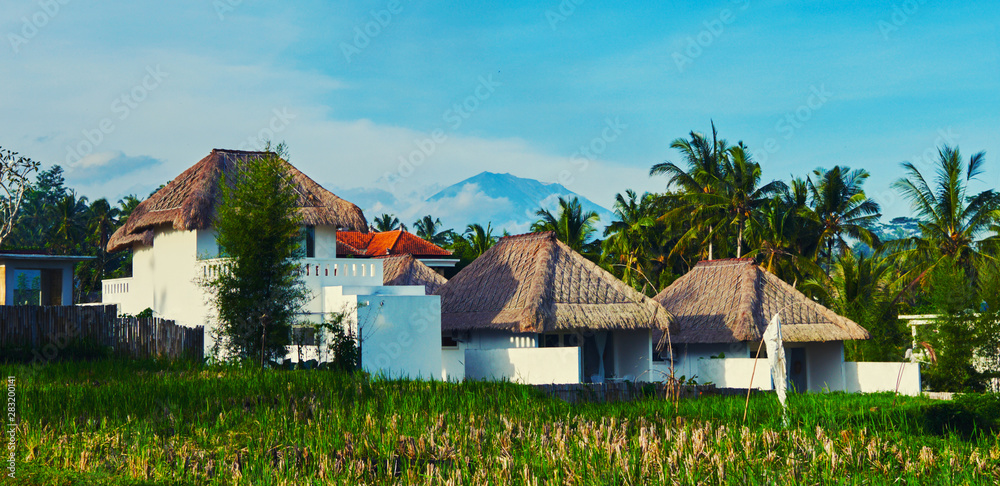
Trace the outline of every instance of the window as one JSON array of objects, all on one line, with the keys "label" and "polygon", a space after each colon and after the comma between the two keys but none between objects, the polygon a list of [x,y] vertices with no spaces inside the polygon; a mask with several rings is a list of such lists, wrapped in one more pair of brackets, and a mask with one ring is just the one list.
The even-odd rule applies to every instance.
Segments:
[{"label": "window", "polygon": [[450,335],[442,335],[442,348],[458,348],[458,342]]},{"label": "window", "polygon": [[304,240],[305,258],[315,258],[315,226],[306,226],[303,231],[304,235]]},{"label": "window", "polygon": [[560,334],[545,334],[541,336],[541,340],[540,347],[560,347]]},{"label": "window", "polygon": [[581,340],[579,334],[564,334],[563,337],[563,346],[568,347],[575,347],[580,345]]}]

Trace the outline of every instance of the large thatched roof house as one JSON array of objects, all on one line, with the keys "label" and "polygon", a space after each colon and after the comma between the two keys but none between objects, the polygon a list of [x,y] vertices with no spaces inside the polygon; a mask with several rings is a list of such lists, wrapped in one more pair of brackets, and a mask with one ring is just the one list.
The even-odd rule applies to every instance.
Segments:
[{"label": "large thatched roof house", "polygon": [[[319,321],[336,311],[353,313],[348,322],[375,322],[368,331],[361,363],[367,370],[395,375],[441,377],[439,314],[439,297],[427,295],[425,284],[385,286],[383,280],[384,260],[377,258],[338,258],[337,230],[367,231],[367,222],[359,207],[325,189],[284,160],[298,198],[298,210],[302,218],[303,257],[300,263],[301,276],[312,297],[301,311],[302,320]],[[211,330],[216,323],[216,312],[209,302],[209,291],[199,283],[219,271],[223,264],[212,223],[221,199],[219,184],[223,175],[228,183],[239,184],[239,173],[249,160],[269,155],[264,153],[217,149],[179,175],[136,208],[121,229],[114,234],[108,245],[110,252],[130,248],[134,254],[132,278],[104,280],[102,298],[105,303],[118,304],[122,312],[136,314],[147,308],[156,316],[174,320],[188,326],[206,325],[206,348],[214,345]],[[403,349],[399,342],[400,335],[407,335],[406,343],[413,349]]]},{"label": "large thatched roof house", "polygon": [[447,340],[454,339],[454,350],[466,352],[466,373],[470,375],[469,352],[491,349],[561,347],[582,348],[582,361],[563,366],[579,366],[583,381],[638,375],[648,370],[651,357],[651,331],[668,328],[671,317],[661,306],[625,284],[557,239],[552,232],[505,237],[435,292],[441,297],[442,328]]},{"label": "large thatched roof house", "polygon": [[[135,208],[124,225],[110,237],[107,250],[112,252],[128,248],[134,241],[151,246],[155,228],[165,226],[178,230],[203,230],[210,227],[219,201],[219,179],[225,173],[227,180],[235,180],[242,163],[248,159],[265,156],[260,152],[214,149],[210,154],[175,178]],[[295,189],[299,196],[298,204],[300,213],[306,225],[366,231],[368,225],[360,208],[325,189],[290,164],[284,162],[292,176]]]},{"label": "large thatched roof house", "polygon": [[653,298],[674,315],[677,330],[669,336],[673,349],[666,349],[667,338],[659,335],[659,345],[665,353],[672,352],[682,362],[723,354],[727,357],[751,357],[755,355],[764,330],[775,314],[780,314],[783,339],[789,349],[790,376],[794,383],[797,379],[800,389],[811,389],[833,381],[828,375],[838,373],[843,363],[843,340],[869,339],[869,333],[856,323],[826,308],[754,263],[753,259],[726,259],[700,262],[690,271]]}]

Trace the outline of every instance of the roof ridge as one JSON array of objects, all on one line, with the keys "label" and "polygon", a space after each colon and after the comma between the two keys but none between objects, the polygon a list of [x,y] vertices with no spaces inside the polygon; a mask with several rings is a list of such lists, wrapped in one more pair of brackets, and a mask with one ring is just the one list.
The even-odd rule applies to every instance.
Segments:
[{"label": "roof ridge", "polygon": [[536,239],[553,238],[554,240],[555,232],[553,231],[543,231],[541,232],[532,232],[514,235],[503,236],[500,240],[527,240]]}]

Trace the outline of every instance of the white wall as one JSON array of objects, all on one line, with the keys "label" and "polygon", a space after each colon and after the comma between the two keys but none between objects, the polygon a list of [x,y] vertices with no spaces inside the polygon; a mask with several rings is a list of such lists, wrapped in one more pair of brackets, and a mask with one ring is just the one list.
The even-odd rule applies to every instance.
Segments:
[{"label": "white wall", "polygon": [[460,347],[452,348],[442,348],[442,374],[441,379],[445,381],[461,381],[465,379],[465,350]]},{"label": "white wall", "polygon": [[845,362],[844,366],[847,391],[857,393],[868,393],[890,391],[896,391],[896,384],[902,370],[902,374],[899,386],[899,392],[905,395],[916,396],[921,393],[919,364],[906,362]]},{"label": "white wall", "polygon": [[332,226],[315,226],[315,258],[320,259],[332,259],[337,258],[336,251],[336,228]]},{"label": "white wall", "polygon": [[[701,383],[711,382],[722,388],[746,388],[751,387],[755,389],[768,390],[773,389],[769,365],[767,359],[739,358],[727,358],[723,359],[704,359],[698,361],[699,369],[697,381]],[[753,365],[756,360],[756,369]],[[751,386],[751,376],[753,377]]]},{"label": "white wall", "polygon": [[465,378],[472,380],[505,380],[526,384],[572,384],[579,383],[581,347],[560,347],[558,348],[518,348],[496,349],[466,349],[465,354]]}]

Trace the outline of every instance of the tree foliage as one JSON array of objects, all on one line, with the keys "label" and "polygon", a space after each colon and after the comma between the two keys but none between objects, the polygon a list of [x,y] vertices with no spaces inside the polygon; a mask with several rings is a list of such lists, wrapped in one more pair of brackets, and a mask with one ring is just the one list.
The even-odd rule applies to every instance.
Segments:
[{"label": "tree foliage", "polygon": [[263,363],[267,360],[283,357],[290,338],[290,331],[309,295],[299,272],[299,260],[302,256],[300,217],[289,171],[283,160],[285,149],[283,143],[260,157],[247,159],[239,172],[230,178],[221,177],[219,190],[222,196],[214,223],[220,250],[225,256],[224,269],[203,283],[212,291],[212,302],[218,314],[218,355],[239,360],[255,360]]}]

